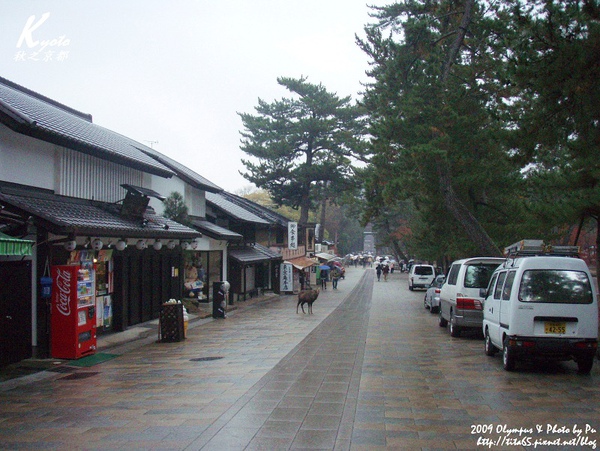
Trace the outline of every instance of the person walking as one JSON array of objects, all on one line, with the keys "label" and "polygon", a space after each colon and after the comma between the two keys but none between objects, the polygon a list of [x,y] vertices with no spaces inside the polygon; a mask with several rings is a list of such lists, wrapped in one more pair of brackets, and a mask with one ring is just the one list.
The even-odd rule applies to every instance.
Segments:
[{"label": "person walking", "polygon": [[382,272],[382,266],[379,262],[376,267],[377,280],[380,281],[381,276]]},{"label": "person walking", "polygon": [[384,277],[384,281],[388,282],[387,281],[387,279],[389,272],[389,266],[387,265],[383,265],[383,269],[382,270]]},{"label": "person walking", "polygon": [[323,290],[326,290],[327,288],[327,282],[329,277],[328,270],[322,269],[320,274],[321,278],[321,286]]},{"label": "person walking", "polygon": [[341,271],[337,267],[332,270],[332,285],[334,290],[337,290],[338,282],[341,277]]}]

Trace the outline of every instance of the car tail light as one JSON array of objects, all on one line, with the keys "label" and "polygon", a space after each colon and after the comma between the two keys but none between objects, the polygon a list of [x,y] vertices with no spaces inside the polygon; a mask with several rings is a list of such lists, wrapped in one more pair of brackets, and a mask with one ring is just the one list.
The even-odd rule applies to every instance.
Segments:
[{"label": "car tail light", "polygon": [[597,349],[597,342],[580,342],[576,343],[575,347],[579,349]]},{"label": "car tail light", "polygon": [[441,289],[437,288],[433,291],[435,291],[435,294],[439,294],[441,293]]},{"label": "car tail light", "polygon": [[483,310],[482,302],[478,299],[468,298],[458,298],[458,296],[456,300],[457,302],[457,308],[461,309],[470,310]]},{"label": "car tail light", "polygon": [[528,348],[532,348],[536,346],[536,344],[534,341],[530,341],[518,339],[510,339],[509,342],[509,346],[513,347]]}]

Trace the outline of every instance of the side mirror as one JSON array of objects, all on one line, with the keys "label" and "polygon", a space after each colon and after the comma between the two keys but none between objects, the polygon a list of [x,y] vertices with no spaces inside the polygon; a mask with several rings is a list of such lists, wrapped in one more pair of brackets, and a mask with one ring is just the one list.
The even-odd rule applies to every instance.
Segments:
[{"label": "side mirror", "polygon": [[484,299],[487,298],[488,295],[487,288],[481,288],[480,287],[479,296]]}]

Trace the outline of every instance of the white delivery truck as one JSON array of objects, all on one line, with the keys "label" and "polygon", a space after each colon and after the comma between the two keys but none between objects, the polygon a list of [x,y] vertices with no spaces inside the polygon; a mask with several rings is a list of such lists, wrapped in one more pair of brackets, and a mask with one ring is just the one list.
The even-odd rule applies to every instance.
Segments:
[{"label": "white delivery truck", "polygon": [[598,311],[597,290],[587,264],[578,257],[578,248],[574,246],[547,246],[540,240],[523,240],[505,249],[506,259],[493,274],[487,289],[481,291],[484,299],[483,314],[483,332],[485,339],[485,354],[492,356],[501,349],[504,368],[509,371],[513,370],[517,361],[538,359],[555,360],[575,360],[580,373],[586,374],[591,371],[598,344]]}]

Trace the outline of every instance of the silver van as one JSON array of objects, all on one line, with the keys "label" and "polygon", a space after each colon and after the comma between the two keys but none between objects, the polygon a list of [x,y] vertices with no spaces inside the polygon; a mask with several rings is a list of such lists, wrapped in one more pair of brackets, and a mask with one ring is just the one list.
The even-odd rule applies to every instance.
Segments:
[{"label": "silver van", "polygon": [[494,271],[505,259],[500,257],[476,257],[456,261],[452,263],[445,282],[440,291],[439,326],[444,327],[448,326],[452,337],[458,337],[464,328],[481,329],[483,317],[483,300],[480,295],[481,288],[486,288]]},{"label": "silver van", "polygon": [[591,371],[598,344],[598,305],[596,288],[589,269],[584,261],[576,257],[577,248],[536,246],[536,240],[524,240],[494,273],[487,289],[483,291],[484,305],[482,330],[485,338],[485,352],[489,357],[502,350],[503,366],[508,372],[514,369],[517,361],[541,359],[552,360],[575,360],[580,373],[586,374]]}]

